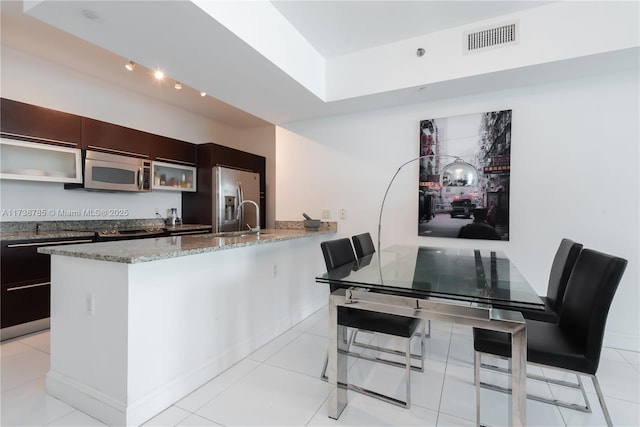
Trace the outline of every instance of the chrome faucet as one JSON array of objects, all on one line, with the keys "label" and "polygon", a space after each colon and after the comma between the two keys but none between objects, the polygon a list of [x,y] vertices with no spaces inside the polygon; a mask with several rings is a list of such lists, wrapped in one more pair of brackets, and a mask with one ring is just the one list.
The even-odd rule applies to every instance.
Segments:
[{"label": "chrome faucet", "polygon": [[260,230],[260,224],[259,205],[255,202],[251,200],[243,200],[238,206],[238,211],[237,215],[236,220],[240,220],[241,207],[246,203],[250,203],[254,205],[256,209],[256,227],[251,227],[248,223],[247,225],[249,229],[250,232],[253,233],[259,234]]}]

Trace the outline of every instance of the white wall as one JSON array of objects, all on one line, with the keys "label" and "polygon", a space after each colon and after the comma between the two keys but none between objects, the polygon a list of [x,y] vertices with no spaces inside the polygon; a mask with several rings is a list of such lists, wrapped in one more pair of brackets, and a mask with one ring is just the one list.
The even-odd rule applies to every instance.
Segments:
[{"label": "white wall", "polygon": [[[566,237],[582,242],[585,246],[627,258],[629,263],[610,312],[605,343],[615,347],[640,350],[639,283],[640,233],[639,184],[639,69],[627,71],[574,80],[356,114],[288,124],[276,129],[277,191],[277,218],[298,219],[302,211],[319,218],[323,209],[331,209],[332,219],[339,220],[339,234],[346,236],[370,230],[376,239],[379,208],[386,187],[393,174],[402,163],[418,155],[418,125],[422,119],[508,109],[513,109],[510,242],[474,241],[474,245],[504,250],[540,294],[545,294],[551,261],[561,238]],[[402,170],[390,191],[383,217],[382,246],[397,242],[422,245],[467,246],[469,241],[417,236],[417,161]],[[345,220],[338,219],[339,209],[345,208],[347,215]]]},{"label": "white wall", "polygon": [[[1,96],[7,98],[109,122],[194,143],[214,142],[218,144],[253,152],[260,155],[273,157],[274,147],[273,126],[269,135],[268,130],[254,131],[252,141],[257,150],[246,143],[249,139],[245,136],[250,130],[241,131],[203,117],[124,89],[99,79],[93,78],[66,67],[6,46],[2,44],[1,79]],[[38,220],[111,219],[153,218],[157,207],[164,216],[168,208],[175,207],[181,210],[181,193],[158,191],[144,194],[102,193],[64,190],[62,184],[12,181],[4,180],[0,184],[0,205],[2,209],[118,209],[129,209],[129,215],[125,217],[89,218],[56,215],[38,218]],[[34,218],[21,216],[1,216],[0,221],[28,221]],[[273,222],[274,208],[272,205],[266,216]]]},{"label": "white wall", "polygon": [[261,207],[267,209],[267,228],[274,228],[276,219],[275,214],[276,209],[275,206],[276,201],[275,194],[275,180],[276,174],[275,145],[276,139],[275,130],[275,126],[271,125],[262,127],[235,131],[235,136],[233,139],[234,143],[233,147],[240,150],[253,153],[262,156],[266,158],[266,183],[267,207]]}]

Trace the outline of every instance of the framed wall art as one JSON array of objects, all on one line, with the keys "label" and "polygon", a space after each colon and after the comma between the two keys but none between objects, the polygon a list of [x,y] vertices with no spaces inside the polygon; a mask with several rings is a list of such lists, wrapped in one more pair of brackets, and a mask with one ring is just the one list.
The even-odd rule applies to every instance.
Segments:
[{"label": "framed wall art", "polygon": [[509,240],[509,214],[511,134],[512,109],[482,113],[421,120],[419,131],[420,167],[419,184],[418,235],[423,236],[499,240]]}]

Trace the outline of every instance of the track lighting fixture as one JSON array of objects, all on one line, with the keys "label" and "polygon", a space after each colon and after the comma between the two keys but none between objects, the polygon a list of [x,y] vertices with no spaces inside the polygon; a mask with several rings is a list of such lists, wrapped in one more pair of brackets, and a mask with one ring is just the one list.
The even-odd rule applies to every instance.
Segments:
[{"label": "track lighting fixture", "polygon": [[[164,71],[160,69],[156,69],[153,73],[154,78],[161,83],[166,77]],[[125,65],[125,68],[130,71],[133,71],[137,64],[133,61],[129,60]],[[174,88],[177,90],[181,90],[183,87],[182,83],[178,80],[174,80]],[[201,97],[206,97],[207,93],[201,90],[199,93]]]}]

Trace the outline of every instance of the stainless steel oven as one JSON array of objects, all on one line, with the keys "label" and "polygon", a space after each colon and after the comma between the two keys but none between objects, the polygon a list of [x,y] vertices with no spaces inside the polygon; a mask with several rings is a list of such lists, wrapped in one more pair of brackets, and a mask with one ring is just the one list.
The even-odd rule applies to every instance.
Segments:
[{"label": "stainless steel oven", "polygon": [[111,241],[128,240],[161,237],[166,237],[169,235],[165,229],[160,227],[148,227],[150,228],[138,229],[114,229],[97,231],[95,238],[96,242]]},{"label": "stainless steel oven", "polygon": [[141,192],[151,191],[150,179],[151,173],[151,162],[148,160],[99,152],[87,150],[83,153],[83,184],[65,184],[65,188],[81,188],[94,190]]}]

